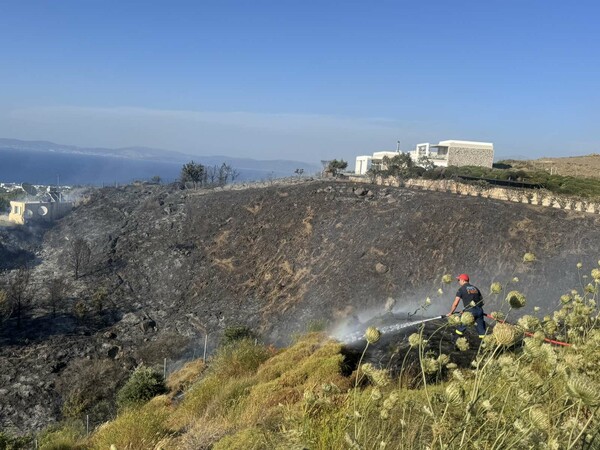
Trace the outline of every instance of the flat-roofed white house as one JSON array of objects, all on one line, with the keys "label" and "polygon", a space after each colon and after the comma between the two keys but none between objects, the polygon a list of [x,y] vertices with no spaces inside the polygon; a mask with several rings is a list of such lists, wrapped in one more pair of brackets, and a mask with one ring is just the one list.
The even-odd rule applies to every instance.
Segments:
[{"label": "flat-roofed white house", "polygon": [[386,157],[391,158],[403,152],[399,151],[380,151],[378,152],[374,152],[372,156],[360,156],[356,157],[355,174],[362,175],[366,174],[368,170],[372,167],[378,169],[385,170],[386,168],[382,158]]},{"label": "flat-roofed white house", "polygon": [[355,174],[359,175],[363,175],[367,173],[367,171],[371,168],[372,162],[372,156],[366,155],[356,156],[355,173]]},{"label": "flat-roofed white house", "polygon": [[493,164],[494,156],[494,152],[493,143],[457,140],[445,140],[435,144],[431,144],[427,143],[417,144],[415,150],[409,152],[413,160],[418,163],[420,158],[425,157],[429,158],[436,166],[444,167],[451,166],[481,166],[491,168]]},{"label": "flat-roofed white house", "polygon": [[[417,144],[415,150],[408,152],[415,163],[417,164],[421,158],[426,157],[436,166],[442,167],[453,166],[481,166],[491,168],[493,164],[494,156],[494,152],[493,143],[458,140],[445,140],[435,144],[425,143]],[[365,175],[370,168],[386,170],[383,160],[386,156],[390,158],[405,152],[398,150],[396,151],[384,151],[374,152],[372,156],[364,155],[356,157],[355,174],[360,175]]]}]

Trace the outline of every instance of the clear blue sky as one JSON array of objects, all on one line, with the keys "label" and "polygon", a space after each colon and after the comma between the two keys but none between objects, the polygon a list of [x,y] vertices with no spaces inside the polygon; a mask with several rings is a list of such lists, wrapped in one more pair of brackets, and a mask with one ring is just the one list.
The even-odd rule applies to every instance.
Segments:
[{"label": "clear blue sky", "polygon": [[315,161],[394,148],[397,139],[405,150],[420,142],[456,139],[493,141],[498,155],[548,156],[600,152],[598,103],[600,99],[600,5],[591,1],[383,1],[218,1],[0,0],[0,137],[51,140],[67,144],[114,147],[140,145],[197,153]]}]

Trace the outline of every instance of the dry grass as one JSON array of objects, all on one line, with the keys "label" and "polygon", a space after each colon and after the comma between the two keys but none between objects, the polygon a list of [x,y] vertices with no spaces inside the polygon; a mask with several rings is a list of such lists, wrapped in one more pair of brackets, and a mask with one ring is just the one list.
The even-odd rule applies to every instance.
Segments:
[{"label": "dry grass", "polygon": [[233,261],[234,261],[234,257],[229,257],[231,258],[222,258],[224,259],[214,258],[213,260],[214,264],[222,269],[227,270],[225,271],[231,272],[235,269]]},{"label": "dry grass", "polygon": [[89,448],[96,450],[108,450],[113,444],[117,449],[138,450],[145,450],[153,448],[160,442],[172,434],[167,425],[167,421],[173,411],[170,401],[166,396],[158,396],[140,408],[128,409],[121,413],[116,419],[101,426],[90,439]]},{"label": "dry grass", "polygon": [[170,391],[170,396],[172,397],[189,388],[192,384],[198,380],[206,368],[205,362],[201,358],[187,363],[180,369],[169,376],[166,381],[166,385]]},{"label": "dry grass", "polygon": [[[425,448],[472,449],[537,448],[558,449],[597,448],[600,428],[600,326],[597,306],[599,281],[584,292],[563,295],[561,308],[550,318],[523,317],[518,325],[536,332],[536,338],[525,338],[523,347],[498,345],[496,333],[486,337],[472,367],[459,369],[444,361],[450,379],[433,384],[428,380],[424,361],[433,359],[417,344],[422,366],[420,389],[410,389],[398,380],[389,381],[388,374],[378,370],[365,377],[366,368],[346,378],[341,372],[343,361],[340,344],[319,333],[308,334],[289,347],[274,354],[266,348],[245,340],[221,349],[205,371],[203,363],[197,361],[183,368],[168,381],[174,390],[189,386],[181,403],[174,407],[166,396],[158,397],[143,407],[124,411],[117,419],[101,427],[81,448],[108,449],[112,443],[119,449],[282,449],[305,448],[326,450],[334,448],[373,449],[381,448],[408,449]],[[569,341],[573,347],[553,347],[540,339],[544,336]]]},{"label": "dry grass", "polygon": [[256,203],[256,204],[249,206],[244,206],[244,208],[252,214],[255,215],[259,213],[261,211],[262,207],[262,203]]},{"label": "dry grass", "polygon": [[306,215],[302,222],[304,226],[304,235],[307,237],[311,235],[313,230],[313,227],[311,222],[314,218],[315,213],[311,206],[307,207]]}]

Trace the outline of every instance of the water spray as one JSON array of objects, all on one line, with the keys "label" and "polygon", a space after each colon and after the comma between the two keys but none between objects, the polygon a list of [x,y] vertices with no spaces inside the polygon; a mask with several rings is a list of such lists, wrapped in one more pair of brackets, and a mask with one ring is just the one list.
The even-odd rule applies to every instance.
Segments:
[{"label": "water spray", "polygon": [[[430,318],[414,321],[409,322],[399,323],[378,328],[381,334],[383,335],[399,331],[399,330],[417,325],[431,321],[436,320],[442,319],[446,317],[445,315],[441,315]],[[356,342],[364,339],[364,331],[357,331],[343,337],[341,341],[348,344]]]}]

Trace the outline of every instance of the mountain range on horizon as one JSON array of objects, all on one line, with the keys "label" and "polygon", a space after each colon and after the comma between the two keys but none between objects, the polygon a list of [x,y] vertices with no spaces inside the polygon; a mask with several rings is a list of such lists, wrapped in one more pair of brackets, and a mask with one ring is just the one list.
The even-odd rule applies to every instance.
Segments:
[{"label": "mountain range on horizon", "polygon": [[204,156],[187,154],[175,151],[143,147],[128,147],[113,149],[98,147],[84,147],[60,144],[48,141],[33,141],[5,138],[0,138],[0,182],[29,182],[41,184],[55,184],[59,179],[62,184],[90,184],[95,185],[130,182],[137,179],[148,179],[157,175],[166,181],[173,181],[178,178],[182,164],[191,160],[208,166],[219,165],[224,162],[236,168],[240,174],[239,181],[251,181],[274,177],[292,176],[296,169],[301,169],[308,175],[316,173],[321,168],[317,165],[298,161],[284,160],[260,160],[219,155]]}]

